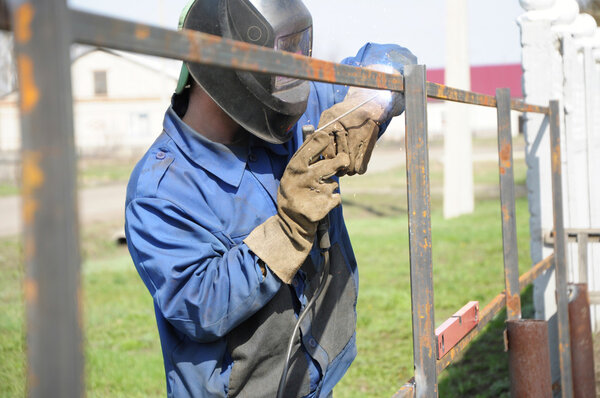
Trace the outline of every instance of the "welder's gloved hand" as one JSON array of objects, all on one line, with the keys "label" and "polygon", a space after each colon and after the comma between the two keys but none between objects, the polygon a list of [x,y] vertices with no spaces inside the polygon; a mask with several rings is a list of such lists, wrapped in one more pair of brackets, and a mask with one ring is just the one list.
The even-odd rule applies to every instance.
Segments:
[{"label": "welder's gloved hand", "polygon": [[[346,116],[325,128],[324,131],[332,133],[335,138],[324,152],[324,158],[333,158],[341,153],[349,154],[350,165],[345,169],[340,171],[338,175],[345,175],[364,174],[379,134],[379,121],[386,112],[386,107],[375,101],[370,101]],[[323,126],[352,109],[369,97],[365,97],[350,90],[344,101],[335,105],[322,113],[319,125],[319,129]],[[367,95],[374,96],[369,89]]]},{"label": "welder's gloved hand", "polygon": [[318,223],[333,209],[341,203],[341,196],[336,191],[339,185],[331,178],[340,170],[349,166],[348,154],[342,152],[329,159],[320,159],[323,152],[330,144],[332,139],[328,132],[318,132],[309,136],[290,161],[281,179],[277,201],[278,213],[253,230],[244,242],[282,281],[289,284],[294,276],[305,260],[312,248]]}]

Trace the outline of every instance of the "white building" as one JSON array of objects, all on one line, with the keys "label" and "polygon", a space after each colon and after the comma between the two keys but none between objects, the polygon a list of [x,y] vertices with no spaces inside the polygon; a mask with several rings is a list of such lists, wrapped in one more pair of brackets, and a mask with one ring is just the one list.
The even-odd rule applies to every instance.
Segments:
[{"label": "white building", "polygon": [[[176,86],[180,62],[140,56],[109,50],[79,47],[74,52],[81,54],[74,57],[72,68],[72,83],[76,145],[80,155],[130,155],[141,152],[150,145],[161,132],[163,115],[169,104],[170,97]],[[0,99],[0,154],[14,154],[20,150],[20,136],[19,115],[17,102],[18,94],[14,92]]]}]

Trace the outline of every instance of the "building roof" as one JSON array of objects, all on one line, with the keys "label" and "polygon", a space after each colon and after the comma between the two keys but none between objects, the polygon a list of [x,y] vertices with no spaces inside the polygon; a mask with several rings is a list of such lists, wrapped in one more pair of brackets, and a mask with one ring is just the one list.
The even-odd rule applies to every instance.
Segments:
[{"label": "building roof", "polygon": [[[495,95],[496,88],[510,88],[512,97],[523,98],[522,85],[522,80],[523,72],[520,64],[506,64],[504,65],[497,65],[475,66],[471,66],[471,86],[470,90],[479,93],[491,95]],[[433,82],[441,84],[445,84],[445,69],[431,69],[427,71],[427,80]]]}]

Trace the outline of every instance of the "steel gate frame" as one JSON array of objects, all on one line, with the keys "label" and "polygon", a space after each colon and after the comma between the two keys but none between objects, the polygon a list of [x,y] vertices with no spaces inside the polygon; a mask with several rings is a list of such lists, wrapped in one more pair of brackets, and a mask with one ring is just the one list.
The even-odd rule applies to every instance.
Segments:
[{"label": "steel gate frame", "polygon": [[[28,393],[30,397],[54,396],[77,397],[84,395],[81,285],[76,174],[69,47],[72,43],[78,43],[259,73],[267,73],[308,80],[404,92],[406,97],[406,155],[415,378],[398,391],[394,397],[434,397],[438,395],[437,377],[481,331],[486,324],[506,305],[508,319],[520,318],[520,291],[544,272],[555,266],[557,286],[559,343],[562,397],[572,397],[571,365],[567,303],[566,258],[566,236],[563,223],[560,140],[559,103],[552,100],[548,106],[531,105],[510,97],[507,89],[498,90],[496,97],[457,89],[426,81],[425,66],[407,66],[405,76],[385,73],[314,59],[191,31],[175,31],[69,9],[65,0],[0,0],[0,29],[14,31],[22,129],[24,259],[26,270],[24,287],[27,318]],[[505,289],[482,309],[478,325],[442,359],[437,359],[434,329],[433,282],[427,128],[427,97],[498,109],[499,166],[504,257]],[[546,114],[550,123],[554,222],[555,228],[554,253],[519,277],[516,241],[515,205],[510,110]]]}]

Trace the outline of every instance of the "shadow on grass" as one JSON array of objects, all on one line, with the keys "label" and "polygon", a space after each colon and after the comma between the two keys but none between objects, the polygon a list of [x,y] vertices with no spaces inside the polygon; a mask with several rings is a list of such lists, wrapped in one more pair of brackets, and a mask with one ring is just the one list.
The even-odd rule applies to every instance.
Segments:
[{"label": "shadow on grass", "polygon": [[[439,384],[440,397],[472,397],[485,398],[510,397],[510,389],[508,363],[508,353],[504,352],[503,333],[505,328],[506,310],[503,310],[484,330],[482,334],[469,346],[461,360],[447,368],[441,377]],[[533,300],[533,287],[529,286],[521,295],[522,305],[523,319],[532,319],[534,315]]]}]

